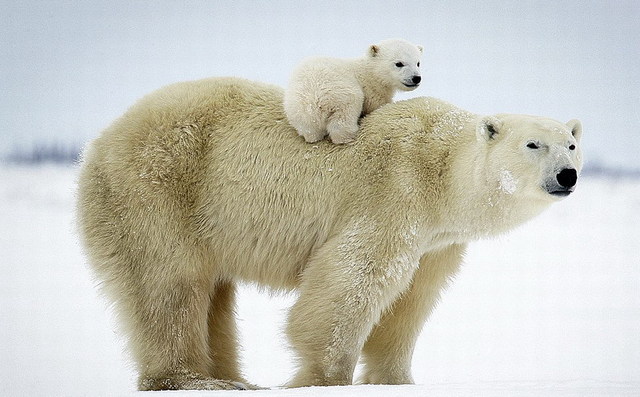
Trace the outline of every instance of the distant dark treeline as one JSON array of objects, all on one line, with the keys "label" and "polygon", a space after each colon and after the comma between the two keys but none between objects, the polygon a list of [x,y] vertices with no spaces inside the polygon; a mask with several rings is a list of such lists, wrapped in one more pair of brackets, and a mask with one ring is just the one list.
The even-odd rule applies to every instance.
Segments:
[{"label": "distant dark treeline", "polygon": [[66,144],[55,143],[51,144],[37,144],[29,149],[15,149],[4,158],[4,163],[25,165],[54,164],[72,164],[79,161],[82,149],[81,145],[72,145]]},{"label": "distant dark treeline", "polygon": [[[79,161],[82,150],[82,146],[56,143],[51,144],[39,144],[35,145],[30,149],[15,150],[3,159],[4,163],[24,165],[57,164],[74,164]],[[582,174],[586,176],[604,176],[618,178],[640,178],[640,169],[636,168],[613,168],[592,162],[585,165]]]},{"label": "distant dark treeline", "polygon": [[587,163],[584,167],[581,174],[585,176],[605,176],[613,178],[640,178],[640,169],[636,168],[614,168],[601,165],[597,163],[593,164]]}]

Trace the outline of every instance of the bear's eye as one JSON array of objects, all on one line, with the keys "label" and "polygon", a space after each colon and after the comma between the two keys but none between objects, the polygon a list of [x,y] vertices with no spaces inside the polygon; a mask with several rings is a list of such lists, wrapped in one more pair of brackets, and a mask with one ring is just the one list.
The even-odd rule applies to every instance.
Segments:
[{"label": "bear's eye", "polygon": [[569,146],[569,150],[573,151],[574,149],[575,151],[576,146],[572,144]]},{"label": "bear's eye", "polygon": [[418,62],[417,65],[417,67],[420,67],[420,62]]},{"label": "bear's eye", "polygon": [[396,62],[395,65],[396,67],[400,68],[405,66],[404,63],[400,62]]},{"label": "bear's eye", "polygon": [[539,149],[539,146],[534,142],[529,142],[526,146],[527,148],[534,149]]}]

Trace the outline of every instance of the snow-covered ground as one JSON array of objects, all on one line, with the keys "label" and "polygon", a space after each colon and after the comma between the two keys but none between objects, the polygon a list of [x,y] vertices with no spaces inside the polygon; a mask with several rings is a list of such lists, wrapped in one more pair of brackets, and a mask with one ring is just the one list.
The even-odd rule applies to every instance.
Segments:
[{"label": "snow-covered ground", "polygon": [[[413,371],[417,386],[361,386],[244,392],[171,392],[171,395],[308,396],[633,396],[640,394],[640,180],[583,176],[576,193],[528,224],[499,239],[472,244],[463,269],[426,326],[415,351]],[[99,297],[73,230],[75,168],[47,166],[30,168],[0,167],[0,396],[66,396],[135,395],[135,376],[124,351],[124,345],[105,301]],[[243,288],[238,311],[243,338],[245,373],[252,382],[271,387],[284,383],[294,370],[282,333],[284,315],[294,296],[269,296],[252,287]]]}]

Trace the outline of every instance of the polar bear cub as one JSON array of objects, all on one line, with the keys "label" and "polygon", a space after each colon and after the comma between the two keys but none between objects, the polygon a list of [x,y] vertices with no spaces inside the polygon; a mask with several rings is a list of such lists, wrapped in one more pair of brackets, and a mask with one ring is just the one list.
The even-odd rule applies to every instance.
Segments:
[{"label": "polar bear cub", "polygon": [[341,144],[353,141],[357,135],[359,118],[392,101],[395,91],[410,91],[416,89],[421,82],[420,67],[420,58],[424,47],[399,39],[389,39],[370,46],[365,56],[355,59],[341,59],[322,57],[309,58],[301,63],[293,72],[284,96],[284,109],[290,124],[310,143],[321,140],[328,134],[333,143]]}]

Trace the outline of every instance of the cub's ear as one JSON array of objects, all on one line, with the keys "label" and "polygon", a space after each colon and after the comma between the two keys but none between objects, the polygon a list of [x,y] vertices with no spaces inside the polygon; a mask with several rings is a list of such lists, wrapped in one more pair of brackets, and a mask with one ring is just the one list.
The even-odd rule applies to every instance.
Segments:
[{"label": "cub's ear", "polygon": [[582,133],[582,126],[580,121],[575,119],[573,119],[566,123],[566,124],[570,129],[571,127],[571,132],[572,134],[578,142],[580,141]]},{"label": "cub's ear", "polygon": [[500,131],[502,127],[502,122],[494,117],[488,116],[484,117],[478,122],[476,132],[479,140],[489,141],[498,138]]},{"label": "cub's ear", "polygon": [[423,54],[424,49],[423,46],[419,45],[417,45],[418,51],[419,49],[420,54]]},{"label": "cub's ear", "polygon": [[374,57],[378,55],[379,53],[379,47],[376,45],[371,45],[369,48],[368,54],[370,57]]}]

